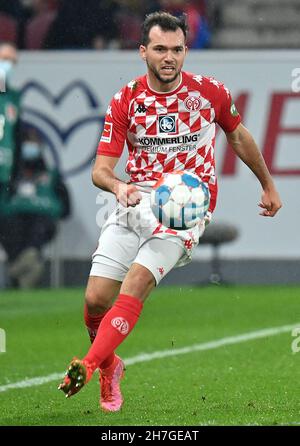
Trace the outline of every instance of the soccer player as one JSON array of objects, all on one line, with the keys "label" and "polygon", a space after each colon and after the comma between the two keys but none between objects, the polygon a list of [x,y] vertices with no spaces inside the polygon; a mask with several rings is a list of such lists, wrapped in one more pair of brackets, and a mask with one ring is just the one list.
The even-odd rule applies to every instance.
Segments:
[{"label": "soccer player", "polygon": [[[59,388],[69,397],[78,392],[91,378],[95,370],[99,368],[101,389],[100,404],[105,411],[119,411],[123,401],[120,389],[120,381],[124,372],[124,363],[115,353],[116,348],[124,341],[136,324],[143,308],[143,304],[151,291],[172,268],[186,264],[190,260],[192,252],[204,230],[204,222],[189,230],[174,231],[159,225],[150,208],[150,189],[162,175],[175,170],[186,170],[194,173],[207,183],[210,190],[211,199],[208,220],[215,207],[217,194],[214,152],[216,123],[220,125],[233,149],[242,161],[254,172],[262,186],[261,216],[273,217],[281,207],[281,201],[262,156],[249,132],[241,123],[241,118],[233,103],[229,90],[220,82],[212,78],[181,71],[187,51],[186,42],[187,30],[184,18],[177,18],[165,12],[157,12],[147,16],[143,25],[140,55],[147,65],[147,74],[133,80],[115,94],[107,110],[105,122],[92,175],[93,183],[98,187],[115,195],[118,203],[117,208],[102,227],[98,248],[93,255],[93,262],[86,292],[84,317],[92,344],[83,360],[73,359]],[[126,170],[131,180],[126,184],[115,176],[114,169],[122,153],[125,140],[129,151]]]}]

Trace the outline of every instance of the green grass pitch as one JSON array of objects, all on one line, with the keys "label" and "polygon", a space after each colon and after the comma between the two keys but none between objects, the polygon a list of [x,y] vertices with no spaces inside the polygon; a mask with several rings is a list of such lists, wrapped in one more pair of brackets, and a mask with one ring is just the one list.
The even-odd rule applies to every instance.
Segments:
[{"label": "green grass pitch", "polygon": [[[82,318],[83,300],[83,290],[75,289],[14,291],[0,291],[0,327],[6,331],[6,353],[0,353],[0,425],[43,425],[149,426],[254,425],[300,425],[299,379],[300,353],[292,353],[292,330],[277,334],[207,349],[169,356],[128,365],[122,386],[125,402],[121,412],[113,414],[104,414],[98,407],[99,390],[97,374],[78,394],[68,400],[57,389],[59,378],[37,386],[5,389],[7,385],[38,377],[46,377],[55,373],[63,373],[73,356],[82,357],[90,346]],[[137,326],[118,351],[123,358],[130,359],[142,353],[163,352],[173,350],[265,329],[300,323],[300,288],[284,286],[272,287],[217,287],[161,287],[154,291],[147,301]]]}]

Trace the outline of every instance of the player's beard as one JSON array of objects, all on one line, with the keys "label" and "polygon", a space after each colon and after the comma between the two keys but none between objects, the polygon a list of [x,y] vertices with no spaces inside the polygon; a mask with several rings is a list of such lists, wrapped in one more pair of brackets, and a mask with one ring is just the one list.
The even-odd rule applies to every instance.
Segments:
[{"label": "player's beard", "polygon": [[176,70],[176,67],[174,76],[171,77],[166,79],[167,78],[162,78],[158,70],[146,60],[146,63],[148,68],[154,75],[159,81],[165,84],[168,84],[173,82],[178,78],[180,74],[180,70]]}]

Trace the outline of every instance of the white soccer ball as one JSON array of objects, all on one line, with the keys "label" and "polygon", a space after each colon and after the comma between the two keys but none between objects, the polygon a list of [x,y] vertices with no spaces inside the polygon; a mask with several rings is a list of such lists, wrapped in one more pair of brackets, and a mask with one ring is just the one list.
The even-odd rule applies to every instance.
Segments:
[{"label": "white soccer ball", "polygon": [[151,208],[158,221],[166,227],[178,230],[185,230],[193,227],[203,219],[208,211],[210,199],[209,187],[195,174],[185,171],[178,171],[164,175],[156,184],[151,192]]}]

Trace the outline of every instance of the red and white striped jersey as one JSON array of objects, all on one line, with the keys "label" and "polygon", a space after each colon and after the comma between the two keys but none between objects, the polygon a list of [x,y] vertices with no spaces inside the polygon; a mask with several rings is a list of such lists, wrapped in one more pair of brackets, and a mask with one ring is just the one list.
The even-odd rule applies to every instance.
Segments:
[{"label": "red and white striped jersey", "polygon": [[106,112],[105,122],[97,153],[103,155],[115,157],[120,157],[126,141],[128,150],[128,158],[125,171],[130,175],[130,182],[137,183],[142,186],[152,186],[163,174],[177,170],[187,170],[196,174],[209,185],[211,196],[210,211],[214,211],[217,194],[217,182],[215,168],[214,148],[215,144],[216,122],[220,125],[225,132],[232,132],[242,120],[233,103],[229,90],[220,82],[211,77],[205,77],[186,72],[181,72],[181,82],[175,90],[165,93],[156,92],[149,87],[146,75],[130,82],[114,96]]}]

